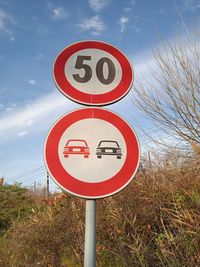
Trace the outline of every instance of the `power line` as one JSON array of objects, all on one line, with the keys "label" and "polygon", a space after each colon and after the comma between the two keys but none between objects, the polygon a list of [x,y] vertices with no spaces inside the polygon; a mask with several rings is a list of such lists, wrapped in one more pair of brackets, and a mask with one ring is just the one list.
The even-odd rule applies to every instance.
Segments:
[{"label": "power line", "polygon": [[46,172],[41,172],[43,173],[40,173],[36,175],[34,175],[30,177],[27,179],[27,177],[22,179],[15,180],[15,182],[24,183],[30,181],[36,180],[40,178],[37,176],[41,176],[46,174]]},{"label": "power line", "polygon": [[27,177],[28,176],[33,175],[33,173],[38,173],[38,171],[41,172],[39,171],[43,171],[45,170],[41,170],[45,168],[44,166],[41,166],[36,168],[22,173],[16,177],[11,177],[11,180],[16,180],[20,179],[25,176]]}]

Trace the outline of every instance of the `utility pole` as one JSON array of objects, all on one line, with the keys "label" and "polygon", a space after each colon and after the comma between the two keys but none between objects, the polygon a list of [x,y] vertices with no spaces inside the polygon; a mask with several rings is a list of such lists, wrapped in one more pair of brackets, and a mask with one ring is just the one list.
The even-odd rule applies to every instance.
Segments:
[{"label": "utility pole", "polygon": [[49,198],[49,173],[47,171],[47,193],[46,191],[47,195],[47,198]]},{"label": "utility pole", "polygon": [[36,195],[37,183],[38,182],[34,181],[34,197],[36,197]]},{"label": "utility pole", "polygon": [[3,186],[4,180],[4,178],[0,178],[0,186]]}]

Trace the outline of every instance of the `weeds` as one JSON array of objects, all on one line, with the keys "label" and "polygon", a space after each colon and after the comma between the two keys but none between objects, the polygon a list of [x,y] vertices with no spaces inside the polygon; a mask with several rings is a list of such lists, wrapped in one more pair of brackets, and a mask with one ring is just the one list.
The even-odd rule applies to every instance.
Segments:
[{"label": "weeds", "polygon": [[[156,168],[138,172],[136,179],[125,189],[115,196],[97,201],[97,267],[103,267],[180,267],[200,267],[200,173],[194,170],[198,162],[192,161],[192,163],[186,162],[172,168]],[[58,202],[52,201],[47,204],[45,209],[32,210],[32,214],[25,219],[15,221],[9,229],[0,240],[0,267],[33,267],[37,266],[48,267],[59,267],[63,266],[76,267],[83,266],[84,228],[84,218],[85,200],[73,197],[68,196],[58,198]]]}]

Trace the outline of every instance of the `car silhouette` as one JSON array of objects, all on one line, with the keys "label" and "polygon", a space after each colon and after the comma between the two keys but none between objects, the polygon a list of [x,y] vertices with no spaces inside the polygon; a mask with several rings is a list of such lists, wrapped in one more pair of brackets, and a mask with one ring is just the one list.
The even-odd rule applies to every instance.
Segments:
[{"label": "car silhouette", "polygon": [[101,140],[96,150],[96,154],[97,158],[102,158],[102,156],[107,155],[117,156],[117,159],[121,159],[122,154],[121,149],[119,146],[119,145],[117,141],[105,140]]},{"label": "car silhouette", "polygon": [[68,140],[64,148],[63,153],[64,157],[67,158],[70,156],[68,155],[82,155],[85,157],[83,158],[88,158],[90,154],[90,150],[88,146],[86,141],[85,140],[77,139],[72,139]]}]

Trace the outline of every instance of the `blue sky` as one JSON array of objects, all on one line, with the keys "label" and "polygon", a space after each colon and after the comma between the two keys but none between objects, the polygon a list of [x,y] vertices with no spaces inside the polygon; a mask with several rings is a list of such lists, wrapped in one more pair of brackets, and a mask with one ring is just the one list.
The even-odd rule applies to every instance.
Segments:
[{"label": "blue sky", "polygon": [[[147,66],[153,64],[152,50],[160,46],[158,34],[166,40],[173,40],[178,32],[183,34],[183,28],[176,9],[181,13],[189,29],[198,28],[200,24],[200,0],[194,0],[150,0],[76,0],[72,1],[62,0],[51,1],[47,0],[0,0],[0,176],[5,176],[7,183],[17,181],[31,186],[35,180],[44,184],[45,172],[43,157],[43,147],[46,136],[51,126],[62,114],[80,106],[67,99],[56,89],[52,77],[52,65],[58,53],[65,47],[72,43],[84,40],[98,40],[110,43],[119,48],[132,62],[135,72],[136,80],[150,77]],[[122,100],[108,107],[122,116],[138,131],[134,119],[143,120],[141,113],[131,104],[130,95],[134,95],[134,86],[130,93]],[[142,149],[145,145],[145,140],[138,133]]]}]

